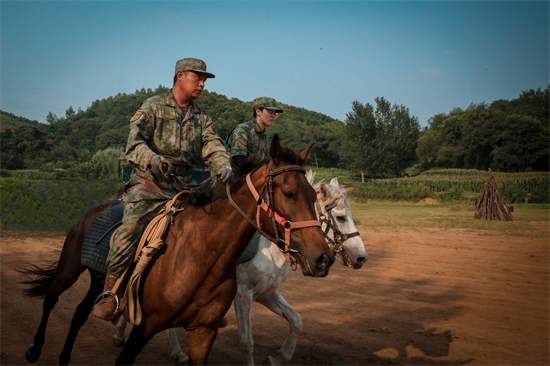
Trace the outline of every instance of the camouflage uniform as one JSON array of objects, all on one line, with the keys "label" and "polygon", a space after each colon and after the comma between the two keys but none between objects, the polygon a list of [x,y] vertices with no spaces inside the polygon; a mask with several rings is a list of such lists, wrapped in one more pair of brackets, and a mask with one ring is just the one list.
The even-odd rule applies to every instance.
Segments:
[{"label": "camouflage uniform", "polygon": [[[269,147],[265,133],[265,128],[263,131],[255,118],[250,121],[246,122],[240,124],[233,129],[229,135],[226,145],[231,157],[238,156],[243,156],[256,162],[261,162],[269,158]],[[253,109],[262,108],[282,113],[282,109],[277,107],[276,101],[272,98],[264,97],[260,97],[253,100]]]},{"label": "camouflage uniform", "polygon": [[243,156],[247,158],[252,159],[256,162],[262,161],[269,157],[269,148],[265,132],[261,130],[259,124],[254,120],[253,120],[239,124],[231,133],[227,141],[227,148],[230,153],[231,157],[236,156]]},{"label": "camouflage uniform", "polygon": [[187,109],[180,107],[171,92],[166,94],[152,97],[146,100],[131,120],[129,137],[126,150],[126,159],[135,168],[126,187],[124,214],[122,225],[115,231],[108,259],[108,273],[119,277],[133,259],[141,235],[145,228],[167,201],[181,190],[171,181],[164,181],[151,174],[150,163],[154,155],[162,155],[178,169],[176,178],[185,183],[193,182],[190,176],[193,165],[203,160],[215,172],[225,165],[229,165],[229,156],[209,115],[192,101]]}]

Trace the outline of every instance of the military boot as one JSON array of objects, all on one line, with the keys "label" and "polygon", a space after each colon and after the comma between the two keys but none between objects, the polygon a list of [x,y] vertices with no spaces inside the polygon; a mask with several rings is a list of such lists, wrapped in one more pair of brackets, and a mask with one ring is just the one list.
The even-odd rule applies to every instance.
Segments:
[{"label": "military boot", "polygon": [[104,291],[96,300],[92,309],[93,314],[97,317],[104,320],[110,321],[113,317],[118,309],[118,299],[117,295],[110,292],[118,279],[115,275],[107,274],[105,281],[104,287]]}]

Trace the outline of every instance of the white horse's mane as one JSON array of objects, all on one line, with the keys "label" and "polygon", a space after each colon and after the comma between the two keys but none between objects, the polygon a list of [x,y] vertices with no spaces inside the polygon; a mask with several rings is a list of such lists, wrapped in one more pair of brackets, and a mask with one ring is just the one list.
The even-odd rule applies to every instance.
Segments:
[{"label": "white horse's mane", "polygon": [[314,178],[316,174],[316,172],[314,172],[310,169],[306,174],[306,178],[312,187],[316,189],[319,188],[320,184],[323,183],[324,179],[321,180],[314,185]]}]

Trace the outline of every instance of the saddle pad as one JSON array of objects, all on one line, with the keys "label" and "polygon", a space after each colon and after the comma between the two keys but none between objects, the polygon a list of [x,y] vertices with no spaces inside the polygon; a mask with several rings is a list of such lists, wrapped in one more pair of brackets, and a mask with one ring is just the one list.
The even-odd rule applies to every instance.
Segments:
[{"label": "saddle pad", "polygon": [[256,231],[254,235],[242,254],[239,258],[237,263],[241,263],[246,261],[254,257],[258,251],[259,247],[259,242],[258,231]]},{"label": "saddle pad", "polygon": [[106,262],[110,247],[110,238],[115,229],[119,227],[122,223],[123,212],[124,204],[121,202],[120,204],[109,206],[98,215],[92,223],[87,231],[82,245],[81,264],[90,268],[103,274],[107,274],[107,266]]}]

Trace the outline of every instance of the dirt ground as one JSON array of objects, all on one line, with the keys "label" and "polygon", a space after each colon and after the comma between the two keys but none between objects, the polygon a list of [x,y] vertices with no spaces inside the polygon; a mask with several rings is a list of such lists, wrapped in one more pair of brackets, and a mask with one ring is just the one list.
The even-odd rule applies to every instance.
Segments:
[{"label": "dirt ground", "polygon": [[[359,227],[369,253],[369,260],[361,270],[354,271],[335,263],[327,278],[308,278],[294,271],[279,290],[287,300],[303,317],[303,329],[292,364],[385,365],[389,364],[442,365],[549,365],[549,245],[547,237],[540,239],[472,234],[465,231],[383,231],[369,232]],[[26,262],[42,264],[56,260],[64,237],[37,237],[21,233],[1,238],[1,365],[26,364],[24,353],[33,340],[41,315],[41,301],[23,297],[22,292],[22,275],[13,270]],[[71,365],[112,365],[121,351],[111,342],[115,327],[91,316],[79,334],[73,352]],[[85,294],[89,281],[87,274],[83,274],[78,282],[63,295],[51,315],[46,334],[46,342],[37,365],[56,364],[75,308]],[[255,345],[255,362],[259,364],[278,349],[288,331],[287,323],[258,304],[254,304],[252,317]],[[243,360],[239,344],[234,310],[230,309],[227,316],[230,325],[221,330],[211,352],[209,363],[214,365],[241,364]],[[174,364],[169,354],[166,334],[161,332],[150,342],[136,360],[139,365]],[[183,330],[177,330],[184,351],[188,350],[188,338]],[[548,232],[548,223],[534,223],[534,229]]]}]

